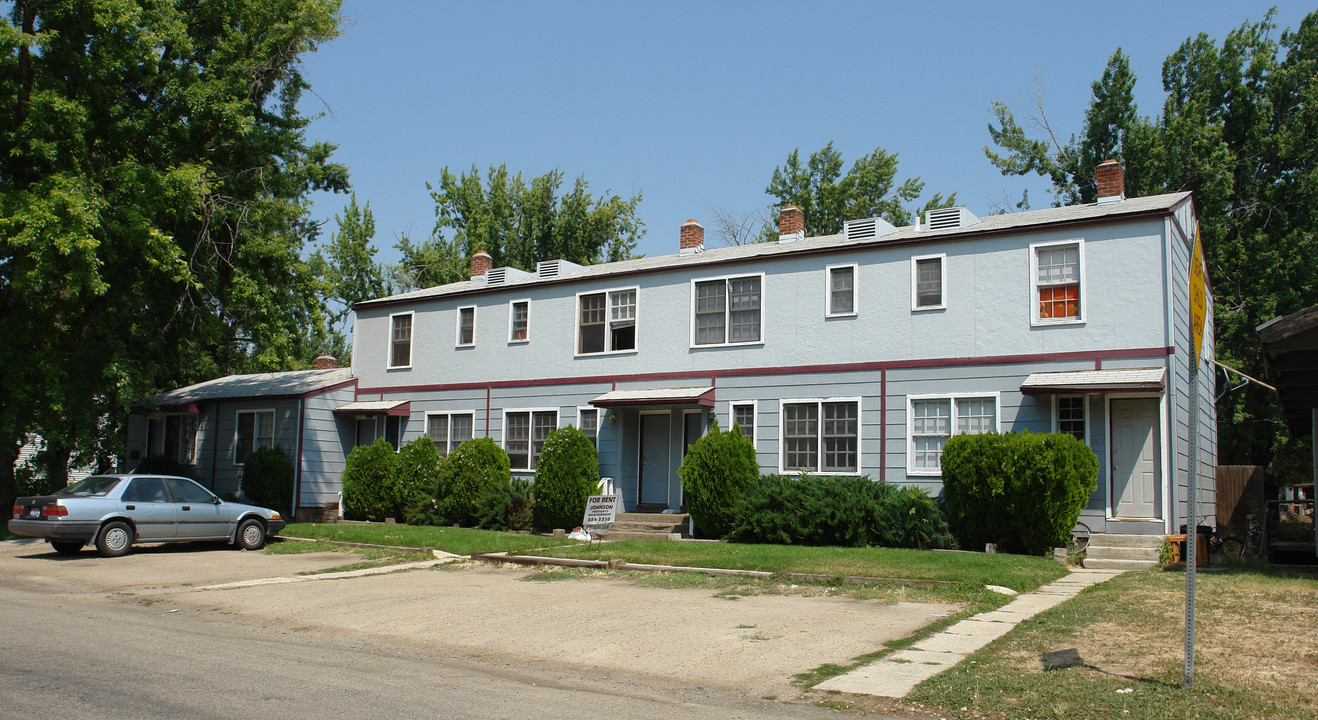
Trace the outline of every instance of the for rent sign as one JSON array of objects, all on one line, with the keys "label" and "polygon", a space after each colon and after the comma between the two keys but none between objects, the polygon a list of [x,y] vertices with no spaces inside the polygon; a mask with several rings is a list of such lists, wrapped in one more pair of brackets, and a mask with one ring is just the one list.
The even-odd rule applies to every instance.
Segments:
[{"label": "for rent sign", "polygon": [[599,495],[589,497],[587,503],[583,520],[582,527],[593,532],[606,530],[615,522],[619,495]]}]

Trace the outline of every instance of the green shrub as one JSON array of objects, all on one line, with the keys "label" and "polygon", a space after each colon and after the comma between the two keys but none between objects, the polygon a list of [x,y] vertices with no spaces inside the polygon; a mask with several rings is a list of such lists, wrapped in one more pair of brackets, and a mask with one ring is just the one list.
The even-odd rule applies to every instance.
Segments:
[{"label": "green shrub", "polygon": [[251,503],[278,511],[286,517],[291,516],[292,495],[294,491],[294,467],[292,462],[280,447],[260,447],[244,461],[240,484],[243,492]]},{"label": "green shrub", "polygon": [[171,475],[192,478],[194,467],[185,464],[172,457],[161,455],[153,455],[144,458],[132,472],[136,474]]},{"label": "green shrub", "polygon": [[509,484],[497,484],[487,487],[477,500],[475,513],[476,525],[481,528],[496,530],[530,530],[533,522],[534,496],[532,482],[523,478],[513,478]]},{"label": "green shrub", "polygon": [[377,521],[399,516],[403,502],[401,490],[393,471],[396,455],[393,447],[387,440],[380,438],[370,445],[359,446],[353,449],[349,455],[342,477],[343,508],[346,519]]},{"label": "green shrub", "polygon": [[697,530],[703,537],[722,537],[731,530],[734,519],[734,509],[745,490],[756,482],[760,476],[760,469],[753,444],[736,428],[726,432],[720,432],[716,421],[709,433],[691,445],[678,471],[683,487],[685,503]]},{"label": "green shrub", "polygon": [[439,464],[437,490],[435,498],[435,513],[447,523],[458,523],[465,526],[475,525],[477,500],[488,487],[499,485],[507,485],[511,478],[509,458],[503,449],[487,436],[466,441],[454,448]]},{"label": "green shrub", "polygon": [[1007,434],[960,435],[949,439],[942,456],[943,479],[951,529],[963,547],[977,549],[992,541],[1004,552],[1039,554],[1065,545],[1080,513],[1097,487],[1098,459],[1088,447],[1068,433],[1038,434],[1024,432]]},{"label": "green shrub", "polygon": [[762,476],[746,490],[735,508],[728,539],[742,542],[860,547],[873,546],[920,548],[953,546],[953,540],[935,501],[919,488],[897,487],[871,481],[868,477],[822,477],[806,475],[796,479],[779,475]]},{"label": "green shrub", "polygon": [[534,525],[542,529],[571,528],[580,524],[584,515],[587,499],[598,492],[600,481],[597,450],[586,435],[576,428],[570,426],[553,431],[547,438],[536,468],[534,490]]},{"label": "green shrub", "polygon": [[410,524],[423,524],[415,521],[420,519],[415,511],[428,505],[433,505],[438,491],[440,456],[429,436],[424,435],[403,445],[396,457],[394,467],[395,481],[400,489],[402,500],[403,519]]}]

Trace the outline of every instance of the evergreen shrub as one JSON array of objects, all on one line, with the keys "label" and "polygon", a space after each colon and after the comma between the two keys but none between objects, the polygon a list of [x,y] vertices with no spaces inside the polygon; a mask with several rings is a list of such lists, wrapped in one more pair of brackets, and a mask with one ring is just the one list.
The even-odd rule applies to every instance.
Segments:
[{"label": "evergreen shrub", "polygon": [[946,523],[934,500],[920,488],[895,486],[873,482],[869,477],[823,477],[807,475],[796,478],[779,475],[767,475],[760,478],[745,491],[735,509],[733,523],[726,538],[740,542],[858,547],[869,546],[920,548],[945,548],[955,546]]},{"label": "evergreen shrub", "polygon": [[948,440],[942,456],[943,481],[951,529],[963,548],[977,549],[992,541],[1004,552],[1040,554],[1053,548],[1065,546],[1084,506],[1097,488],[1098,458],[1083,442],[1066,433],[1039,434],[1023,432],[1005,434],[957,435]]},{"label": "evergreen shrub", "polygon": [[746,489],[754,485],[759,478],[760,469],[753,444],[736,428],[722,433],[715,422],[709,433],[691,445],[678,471],[682,484],[686,506],[694,522],[697,533],[704,537],[723,537],[732,529],[736,506]]},{"label": "evergreen shrub", "polygon": [[536,467],[534,488],[534,525],[542,530],[567,529],[580,525],[585,511],[587,499],[599,491],[600,481],[597,450],[588,437],[577,428],[569,426],[554,431],[547,438]]},{"label": "evergreen shrub", "polygon": [[475,514],[476,525],[481,528],[496,530],[514,530],[523,531],[532,529],[534,506],[534,494],[532,482],[523,478],[512,478],[511,483],[488,486],[477,499]]},{"label": "evergreen shrub", "polygon": [[247,458],[243,465],[240,487],[248,500],[253,504],[275,510],[287,517],[291,516],[292,497],[294,486],[294,464],[279,446],[259,448]]},{"label": "evergreen shrub", "polygon": [[396,455],[393,447],[387,440],[380,438],[370,445],[356,446],[348,456],[345,468],[341,476],[344,514],[347,519],[356,520],[379,521],[398,516],[401,512],[403,500],[401,489],[393,472]]},{"label": "evergreen shrub", "polygon": [[440,461],[438,469],[438,480],[435,497],[435,510],[440,523],[457,523],[464,526],[474,526],[476,522],[477,501],[487,488],[509,484],[511,477],[510,462],[506,452],[487,436],[462,442]]},{"label": "evergreen shrub", "polygon": [[427,506],[433,506],[438,491],[440,456],[429,436],[424,435],[403,445],[395,459],[393,473],[401,494],[401,503],[404,520],[410,524],[422,524],[416,511]]}]

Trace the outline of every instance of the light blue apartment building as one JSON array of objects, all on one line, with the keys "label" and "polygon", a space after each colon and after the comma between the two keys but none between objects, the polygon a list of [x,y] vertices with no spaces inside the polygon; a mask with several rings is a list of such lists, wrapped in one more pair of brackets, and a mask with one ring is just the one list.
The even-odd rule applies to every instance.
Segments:
[{"label": "light blue apartment building", "polygon": [[[442,453],[470,437],[489,436],[508,452],[516,475],[531,477],[546,438],[555,428],[577,425],[597,443],[601,470],[628,509],[680,509],[684,503],[677,470],[688,445],[714,425],[737,426],[753,441],[763,472],[856,475],[940,491],[942,446],[953,435],[991,431],[1069,432],[1089,444],[1100,460],[1099,484],[1080,520],[1090,532],[1160,535],[1175,532],[1186,516],[1189,432],[1200,432],[1199,517],[1212,524],[1216,431],[1212,373],[1200,373],[1200,417],[1188,418],[1190,335],[1188,269],[1198,221],[1188,192],[1132,199],[1122,196],[1120,165],[1100,166],[1100,188],[1112,188],[1097,203],[977,218],[962,207],[931,211],[914,226],[896,228],[880,219],[850,221],[841,234],[806,238],[799,210],[784,208],[777,242],[705,249],[702,228],[694,219],[681,227],[677,254],[588,266],[545,261],[533,272],[491,267],[484,252],[472,259],[472,279],[357,304],[351,380],[329,375],[316,395],[285,395],[289,441],[297,454],[299,507],[318,508],[336,500],[343,452],[383,434],[396,444],[429,434]],[[218,455],[239,453],[236,417],[216,420]],[[173,401],[163,395],[152,404],[161,433]],[[146,428],[129,439],[148,444]]]}]

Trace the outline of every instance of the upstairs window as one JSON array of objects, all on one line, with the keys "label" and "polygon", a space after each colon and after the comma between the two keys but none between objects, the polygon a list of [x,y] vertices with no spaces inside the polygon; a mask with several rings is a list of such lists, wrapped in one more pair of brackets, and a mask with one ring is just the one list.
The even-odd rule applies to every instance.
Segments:
[{"label": "upstairs window", "polygon": [[941,309],[945,307],[944,298],[944,255],[912,257],[912,309],[917,310]]},{"label": "upstairs window", "polygon": [[236,418],[236,437],[234,463],[241,465],[257,448],[272,447],[275,429],[275,414],[273,410],[262,410],[260,411],[238,411]]},{"label": "upstairs window", "polygon": [[390,350],[389,367],[394,368],[403,368],[411,366],[411,354],[413,317],[412,312],[390,316],[391,320]]},{"label": "upstairs window", "polygon": [[524,342],[528,340],[529,332],[529,299],[510,302],[510,317],[509,342]]},{"label": "upstairs window", "polygon": [[475,332],[475,322],[476,308],[473,306],[458,308],[458,318],[456,344],[458,346],[470,346],[474,345]]},{"label": "upstairs window", "polygon": [[636,348],[637,288],[630,288],[582,295],[578,296],[578,354],[590,354],[631,351]]},{"label": "upstairs window", "polygon": [[762,275],[748,276],[694,282],[694,310],[693,345],[720,345],[757,343],[761,341]]},{"label": "upstairs window", "polygon": [[1032,246],[1033,279],[1035,300],[1033,320],[1035,324],[1073,323],[1083,321],[1082,279],[1083,275],[1083,252],[1079,241]]},{"label": "upstairs window", "polygon": [[828,299],[827,316],[831,317],[856,315],[856,272],[857,266],[853,265],[829,267],[827,273],[828,280],[827,289]]}]

